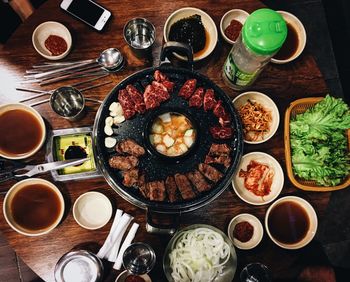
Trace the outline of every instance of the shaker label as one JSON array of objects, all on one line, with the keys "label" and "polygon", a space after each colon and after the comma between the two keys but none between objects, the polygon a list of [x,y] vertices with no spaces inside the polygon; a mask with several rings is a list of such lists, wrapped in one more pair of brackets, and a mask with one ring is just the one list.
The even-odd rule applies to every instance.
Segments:
[{"label": "shaker label", "polygon": [[250,84],[255,78],[257,74],[257,71],[251,74],[250,73],[246,73],[240,70],[234,62],[232,57],[230,53],[229,55],[225,62],[224,67],[224,72],[226,76],[232,84],[239,86],[245,86]]}]

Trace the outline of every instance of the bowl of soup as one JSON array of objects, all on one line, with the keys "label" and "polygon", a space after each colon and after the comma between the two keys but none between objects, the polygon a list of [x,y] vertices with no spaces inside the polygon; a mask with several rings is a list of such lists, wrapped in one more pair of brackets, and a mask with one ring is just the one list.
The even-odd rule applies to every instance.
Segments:
[{"label": "bowl of soup", "polygon": [[268,235],[275,244],[285,249],[298,249],[304,247],[312,240],[316,233],[318,224],[317,214],[311,204],[302,198],[294,196],[288,196],[279,199],[272,204],[267,211],[265,218],[265,228]]},{"label": "bowl of soup", "polygon": [[44,121],[40,114],[33,108],[23,104],[6,104],[0,106],[0,156],[9,159],[22,159],[27,158],[35,154],[42,146],[45,140],[46,134],[46,130]]},{"label": "bowl of soup", "polygon": [[146,133],[147,143],[150,144],[151,150],[157,154],[163,157],[175,159],[185,156],[192,150],[195,145],[197,137],[197,131],[194,122],[185,114],[178,112],[169,111],[160,114],[151,119]]},{"label": "bowl of soup", "polygon": [[10,188],[5,197],[3,207],[3,213],[6,220],[12,229],[23,235],[30,236],[37,236],[45,234],[54,229],[60,222],[63,216],[65,206],[63,197],[59,189],[55,185],[48,181],[37,178],[31,178],[20,181]]}]

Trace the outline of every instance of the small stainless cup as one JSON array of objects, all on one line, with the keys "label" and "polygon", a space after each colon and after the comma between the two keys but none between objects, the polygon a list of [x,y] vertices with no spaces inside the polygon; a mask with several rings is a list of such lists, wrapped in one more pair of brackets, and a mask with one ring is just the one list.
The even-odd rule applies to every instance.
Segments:
[{"label": "small stainless cup", "polygon": [[146,57],[151,55],[152,46],[154,43],[156,37],[155,28],[151,22],[144,18],[134,18],[127,23],[124,27],[123,34],[125,40],[129,46],[134,52],[136,56],[141,57]]},{"label": "small stainless cup", "polygon": [[69,86],[65,86],[57,89],[53,92],[50,98],[50,104],[53,111],[59,115],[71,121],[76,121],[83,117],[85,113],[85,99],[81,92],[77,89],[73,87]]}]

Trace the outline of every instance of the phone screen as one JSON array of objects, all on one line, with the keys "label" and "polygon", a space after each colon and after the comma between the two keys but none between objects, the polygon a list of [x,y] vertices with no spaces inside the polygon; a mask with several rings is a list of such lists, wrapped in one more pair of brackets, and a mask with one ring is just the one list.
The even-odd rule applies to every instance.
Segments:
[{"label": "phone screen", "polygon": [[95,26],[97,22],[100,18],[104,11],[105,10],[93,3],[93,2],[85,0],[73,0],[72,2],[67,9],[70,12],[75,15],[84,20],[93,26]]}]

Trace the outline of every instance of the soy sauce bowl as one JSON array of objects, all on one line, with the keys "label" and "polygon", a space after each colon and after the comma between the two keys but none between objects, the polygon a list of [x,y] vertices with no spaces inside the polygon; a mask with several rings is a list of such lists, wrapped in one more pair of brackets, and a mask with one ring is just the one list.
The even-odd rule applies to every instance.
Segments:
[{"label": "soy sauce bowl", "polygon": [[[316,233],[318,224],[318,219],[315,211],[311,204],[307,201],[302,198],[294,196],[288,196],[281,198],[274,202],[269,208],[266,213],[265,220],[265,228],[268,235],[273,242],[280,247],[286,249],[299,249],[305,246],[312,241]],[[269,221],[272,211],[276,206],[286,202],[291,202],[300,206],[304,211],[308,217],[309,225],[305,235],[301,240],[295,243],[285,243],[280,241],[274,237],[270,229],[269,225]],[[296,219],[294,213],[292,209],[289,209],[287,218],[281,218],[281,220],[290,221],[290,224],[294,224]],[[282,225],[278,227],[283,228]]]},{"label": "soy sauce bowl", "polygon": [[281,14],[287,24],[292,25],[295,30],[297,34],[298,39],[298,43],[294,53],[288,58],[282,60],[282,59],[271,58],[271,62],[277,64],[285,64],[290,62],[296,59],[300,56],[304,49],[306,44],[307,38],[306,32],[304,27],[301,21],[294,15],[288,12],[284,11],[276,11]]}]

